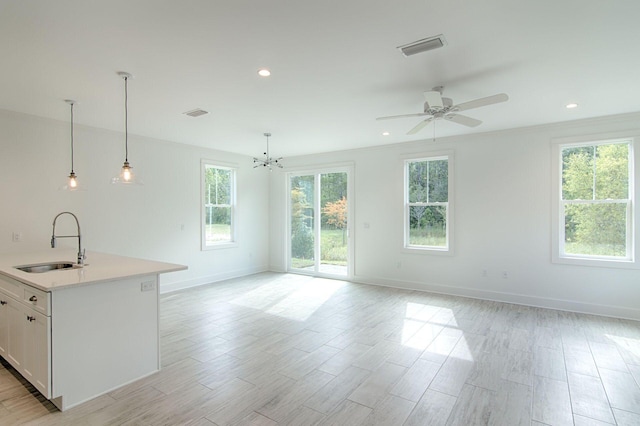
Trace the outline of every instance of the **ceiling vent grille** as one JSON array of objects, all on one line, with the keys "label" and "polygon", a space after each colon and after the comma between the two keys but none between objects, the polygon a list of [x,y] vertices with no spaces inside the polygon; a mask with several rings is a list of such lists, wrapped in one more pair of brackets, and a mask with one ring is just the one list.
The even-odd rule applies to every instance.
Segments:
[{"label": "ceiling vent grille", "polygon": [[208,111],[203,110],[198,108],[198,109],[191,110],[183,113],[184,114],[191,117],[198,117],[203,115],[208,114]]},{"label": "ceiling vent grille", "polygon": [[443,35],[442,34],[435,36],[431,37],[420,40],[398,47],[402,53],[405,57],[432,50],[445,46],[447,43]]}]

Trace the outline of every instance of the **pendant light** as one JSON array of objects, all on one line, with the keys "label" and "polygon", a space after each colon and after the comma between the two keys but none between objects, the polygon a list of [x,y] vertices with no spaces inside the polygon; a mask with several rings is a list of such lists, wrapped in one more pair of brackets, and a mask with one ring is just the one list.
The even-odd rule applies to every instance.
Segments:
[{"label": "pendant light", "polygon": [[71,170],[66,183],[59,189],[66,191],[76,191],[81,189],[76,175],[74,169],[74,104],[77,102],[73,100],[65,100],[66,103],[70,105],[70,132],[71,154]]},{"label": "pendant light", "polygon": [[117,74],[124,79],[125,95],[125,160],[119,174],[110,181],[114,184],[133,185],[141,185],[143,184],[141,180],[137,179],[133,172],[128,159],[128,80],[134,77],[126,72],[118,72]]},{"label": "pendant light", "polygon": [[264,159],[253,157],[254,166],[253,168],[261,167],[265,167],[272,171],[274,166],[280,168],[284,168],[280,161],[284,158],[281,157],[274,159],[270,157],[269,148],[269,137],[271,137],[271,133],[263,133],[266,138],[266,152],[264,152]]}]

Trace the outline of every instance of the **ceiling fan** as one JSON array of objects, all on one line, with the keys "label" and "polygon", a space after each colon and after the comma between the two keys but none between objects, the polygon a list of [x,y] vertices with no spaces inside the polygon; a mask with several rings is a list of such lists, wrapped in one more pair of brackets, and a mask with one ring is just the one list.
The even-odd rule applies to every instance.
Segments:
[{"label": "ceiling fan", "polygon": [[507,101],[509,99],[507,95],[503,93],[474,100],[455,105],[450,98],[442,97],[443,86],[438,86],[429,91],[424,92],[425,101],[424,106],[424,112],[420,113],[381,117],[375,120],[382,120],[399,118],[428,116],[427,118],[420,122],[407,133],[407,135],[412,135],[417,133],[432,121],[442,119],[450,121],[470,127],[476,127],[483,122],[473,118],[458,114],[458,112]]}]

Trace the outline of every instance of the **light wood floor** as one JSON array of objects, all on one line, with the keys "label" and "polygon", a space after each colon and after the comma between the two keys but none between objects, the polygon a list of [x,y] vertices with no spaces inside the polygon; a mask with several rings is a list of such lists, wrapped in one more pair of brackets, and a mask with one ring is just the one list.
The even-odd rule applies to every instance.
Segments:
[{"label": "light wood floor", "polygon": [[4,363],[0,368],[0,423],[46,425],[313,425],[318,424],[363,425],[640,425],[640,323],[551,310],[355,284],[296,275],[267,273],[161,296],[162,372],[60,413]]}]

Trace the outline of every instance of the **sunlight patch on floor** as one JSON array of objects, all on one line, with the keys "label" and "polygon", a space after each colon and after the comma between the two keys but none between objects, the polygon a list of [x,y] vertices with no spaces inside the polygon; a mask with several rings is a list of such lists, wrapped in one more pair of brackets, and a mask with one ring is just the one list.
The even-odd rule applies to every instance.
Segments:
[{"label": "sunlight patch on floor", "polygon": [[[460,358],[463,359],[473,361],[473,357],[465,341],[459,343],[458,340],[462,332],[456,328],[457,326],[453,313],[450,309],[437,306],[408,302],[405,309],[405,317],[401,334],[401,345],[420,350],[425,350],[431,348],[429,352],[435,355],[448,355],[451,350],[450,344],[453,338],[454,345],[458,343],[463,345],[460,349]],[[436,339],[441,333],[446,333],[441,342]]]},{"label": "sunlight patch on floor", "polygon": [[264,312],[271,314],[299,321],[305,321],[325,303],[335,292],[347,283],[338,280],[322,279],[314,279],[273,306]]},{"label": "sunlight patch on floor", "polygon": [[623,358],[626,362],[634,364],[636,363],[640,363],[640,339],[635,339],[631,338],[605,334],[606,337],[612,341],[617,347]]}]

